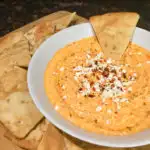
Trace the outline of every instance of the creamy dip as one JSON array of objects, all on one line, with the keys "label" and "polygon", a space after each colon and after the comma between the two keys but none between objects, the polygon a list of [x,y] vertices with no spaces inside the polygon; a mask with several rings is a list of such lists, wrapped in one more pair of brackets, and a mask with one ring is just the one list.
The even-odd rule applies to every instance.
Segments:
[{"label": "creamy dip", "polygon": [[121,62],[117,62],[109,58],[105,58],[95,37],[89,37],[91,38],[86,38],[68,45],[58,51],[49,63],[45,72],[45,89],[49,99],[59,113],[65,118],[69,120],[74,124],[86,130],[98,133],[102,133],[108,135],[126,135],[132,133],[138,132],[144,129],[150,128],[150,56],[150,52],[134,44],[130,43],[125,53]]}]

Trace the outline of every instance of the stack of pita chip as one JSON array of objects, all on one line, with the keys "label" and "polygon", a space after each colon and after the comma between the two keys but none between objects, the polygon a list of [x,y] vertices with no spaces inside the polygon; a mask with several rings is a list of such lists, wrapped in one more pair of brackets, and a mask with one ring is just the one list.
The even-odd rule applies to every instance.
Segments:
[{"label": "stack of pita chip", "polygon": [[26,31],[25,32],[21,31],[13,32],[0,39],[0,123],[5,129],[4,135],[15,144],[22,148],[30,150],[37,149],[39,144],[40,143],[45,132],[48,128],[49,124],[48,122],[39,111],[34,104],[29,94],[27,86],[27,71],[28,67],[31,57],[34,53],[38,46],[48,37],[56,32],[65,28],[75,19],[76,15],[75,13],[69,13],[64,16],[63,12],[58,14],[62,14],[62,17],[59,16],[56,20],[52,21],[46,20],[40,22]]}]

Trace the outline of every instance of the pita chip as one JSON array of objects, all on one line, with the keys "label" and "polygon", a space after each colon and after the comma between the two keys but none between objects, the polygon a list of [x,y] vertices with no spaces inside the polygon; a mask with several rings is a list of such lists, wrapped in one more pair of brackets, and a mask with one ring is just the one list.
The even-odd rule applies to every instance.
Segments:
[{"label": "pita chip", "polygon": [[35,126],[43,117],[34,104],[28,92],[15,92],[11,94],[4,100],[1,100],[0,103],[0,120],[5,127],[15,136],[18,138],[24,138]]},{"label": "pita chip", "polygon": [[28,40],[32,47],[31,54],[33,54],[36,49],[40,46],[40,44],[50,36],[56,32],[67,27],[71,22],[74,18],[75,17],[75,13],[71,13],[63,17],[59,18],[55,19],[57,20],[51,21],[53,20],[49,21],[47,20],[43,22],[41,22],[37,25],[32,28],[26,33],[24,35]]},{"label": "pita chip", "polygon": [[3,50],[0,55],[0,68],[2,72],[2,66],[4,70],[5,67],[6,69],[8,65],[14,65],[24,67],[28,67],[29,61],[30,63],[31,56],[29,50],[30,49],[28,41],[25,37],[22,37],[19,42],[15,43],[15,44],[8,48]]},{"label": "pita chip", "polygon": [[72,13],[71,13],[59,19],[55,20],[52,21],[52,26],[56,27],[55,28],[55,32],[59,31],[66,28],[67,27],[76,19],[76,12]]},{"label": "pita chip", "polygon": [[139,19],[139,15],[137,13],[125,12],[119,12],[117,13],[110,13],[102,15],[94,16],[90,18],[90,23],[91,23],[96,34],[97,38],[104,53],[106,57],[108,57],[112,58],[116,60],[119,60],[123,54],[127,47],[132,37],[137,23]]},{"label": "pita chip", "polygon": [[0,39],[0,55],[1,53],[2,51],[3,53],[3,50],[11,47],[16,43],[18,42],[23,38],[24,34],[22,31],[20,31],[16,32],[10,33],[1,38]]},{"label": "pita chip", "polygon": [[0,77],[0,100],[4,100],[10,93],[17,92],[21,92],[26,91],[28,90],[27,85],[27,70],[24,69],[16,66],[8,68],[6,68],[5,73],[4,71],[1,75],[1,69],[0,72],[1,76]]},{"label": "pita chip", "polygon": [[51,124],[50,125],[49,123],[48,128],[43,136],[43,137],[37,149],[38,150],[64,150],[65,146],[64,140],[63,136],[60,131]]},{"label": "pita chip", "polygon": [[30,150],[37,149],[38,146],[41,141],[41,140],[43,136],[47,130],[49,122],[45,119],[43,119],[34,129],[30,131],[28,135],[24,138],[23,139],[19,139],[14,136],[8,131],[5,133],[5,137],[9,139],[13,143],[22,148]]}]

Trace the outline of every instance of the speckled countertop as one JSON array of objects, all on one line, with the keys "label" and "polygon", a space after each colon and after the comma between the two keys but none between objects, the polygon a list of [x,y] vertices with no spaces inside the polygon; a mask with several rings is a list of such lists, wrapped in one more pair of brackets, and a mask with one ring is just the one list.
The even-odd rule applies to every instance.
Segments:
[{"label": "speckled countertop", "polygon": [[61,10],[76,11],[78,14],[87,18],[92,15],[100,14],[108,12],[123,11],[133,11],[138,12],[141,16],[141,18],[138,24],[138,26],[144,28],[148,30],[150,30],[150,0],[0,0],[0,36],[1,36],[24,25],[41,17],[56,11]]}]

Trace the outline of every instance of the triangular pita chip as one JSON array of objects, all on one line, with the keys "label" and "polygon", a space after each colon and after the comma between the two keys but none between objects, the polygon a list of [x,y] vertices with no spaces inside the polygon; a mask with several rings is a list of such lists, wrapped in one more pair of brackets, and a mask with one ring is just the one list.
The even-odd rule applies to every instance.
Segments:
[{"label": "triangular pita chip", "polygon": [[41,114],[34,104],[28,92],[15,92],[11,94],[4,100],[1,100],[0,103],[0,120],[3,124],[12,134],[18,138],[23,138],[29,133],[31,129],[33,129],[38,122],[43,118],[42,114]]},{"label": "triangular pita chip", "polygon": [[13,32],[6,35],[4,37],[0,38],[0,55],[2,53],[4,49],[12,47],[14,44],[18,42],[23,38],[24,34],[22,31],[17,31],[19,32]]},{"label": "triangular pita chip", "polygon": [[122,55],[126,49],[131,39],[135,29],[137,23],[139,19],[139,15],[137,13],[123,12],[117,13],[110,13],[102,15],[94,16],[90,18],[90,21],[92,25],[97,37],[101,47],[106,57],[110,57],[114,59],[119,60]]},{"label": "triangular pita chip", "polygon": [[50,125],[49,123],[48,128],[44,135],[43,136],[43,137],[37,149],[38,150],[65,150],[65,145],[63,136],[61,132],[51,124]]},{"label": "triangular pita chip", "polygon": [[13,143],[22,148],[30,150],[37,149],[38,145],[39,147],[39,143],[40,143],[43,136],[47,130],[49,122],[45,119],[43,120],[32,130],[30,132],[26,137],[22,139],[18,139],[14,136],[8,131],[5,133],[5,137],[6,137],[13,142]]},{"label": "triangular pita chip", "polygon": [[41,43],[51,35],[55,33],[55,32],[65,28],[71,23],[71,20],[72,22],[74,18],[76,14],[77,13],[71,13],[67,15],[53,21],[47,21],[47,20],[43,22],[39,23],[39,24],[32,28],[26,33],[24,35],[28,40],[32,47],[31,54],[33,54],[35,50],[39,47]]},{"label": "triangular pita chip", "polygon": [[29,61],[30,63],[31,56],[29,50],[30,49],[28,41],[25,37],[22,37],[19,41],[10,47],[6,49],[3,50],[0,55],[0,69],[1,71],[5,69],[9,65],[25,67],[28,67]]},{"label": "triangular pita chip", "polygon": [[24,69],[19,67],[13,66],[15,67],[6,68],[5,72],[0,76],[0,100],[4,100],[10,93],[17,92],[26,91],[28,90],[27,85],[27,70]]}]

